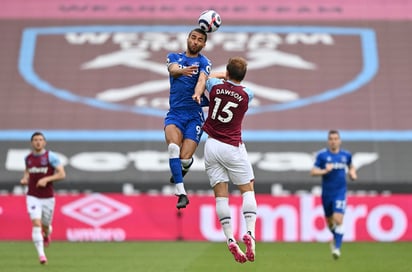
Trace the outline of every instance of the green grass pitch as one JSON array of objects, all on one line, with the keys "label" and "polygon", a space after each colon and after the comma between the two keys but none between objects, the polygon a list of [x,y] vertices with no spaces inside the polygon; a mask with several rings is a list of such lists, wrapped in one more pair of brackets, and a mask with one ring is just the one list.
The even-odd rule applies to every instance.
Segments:
[{"label": "green grass pitch", "polygon": [[243,264],[236,263],[224,243],[204,242],[189,242],[185,241],[175,242],[97,242],[93,243],[79,242],[54,242],[45,250],[49,260],[47,265],[43,266],[39,264],[32,242],[8,242],[0,242],[0,272],[34,272],[39,271],[78,272],[106,272],[165,271],[169,272],[178,271],[210,272],[231,271],[241,272],[246,271],[273,272],[277,271],[334,272],[344,271],[349,272],[380,272],[394,271],[395,272],[412,271],[412,243],[405,242],[401,243],[344,243],[342,250],[342,257],[336,261],[331,258],[328,244],[324,243],[257,243],[256,261]]}]

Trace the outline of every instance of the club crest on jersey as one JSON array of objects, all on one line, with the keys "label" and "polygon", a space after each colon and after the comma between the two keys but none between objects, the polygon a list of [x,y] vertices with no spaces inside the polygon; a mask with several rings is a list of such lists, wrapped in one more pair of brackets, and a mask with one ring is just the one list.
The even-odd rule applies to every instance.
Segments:
[{"label": "club crest on jersey", "polygon": [[[131,112],[137,114],[164,117],[168,107],[169,83],[167,67],[165,64],[167,52],[185,52],[187,34],[191,29],[183,26],[143,26],[110,25],[106,26],[71,26],[28,28],[24,30],[19,59],[19,72],[25,80],[37,90],[52,95],[69,103],[80,103],[88,106],[106,110]],[[213,61],[213,71],[225,71],[228,56],[243,55],[248,62],[248,71],[244,82],[254,93],[254,98],[250,106],[248,114],[262,114],[278,111],[291,110],[317,103],[322,103],[359,90],[375,76],[379,67],[375,31],[366,28],[325,26],[226,26],[208,38],[207,45],[201,53]]]},{"label": "club crest on jersey", "polygon": [[41,160],[41,165],[48,165],[48,159],[46,157],[42,157]]}]

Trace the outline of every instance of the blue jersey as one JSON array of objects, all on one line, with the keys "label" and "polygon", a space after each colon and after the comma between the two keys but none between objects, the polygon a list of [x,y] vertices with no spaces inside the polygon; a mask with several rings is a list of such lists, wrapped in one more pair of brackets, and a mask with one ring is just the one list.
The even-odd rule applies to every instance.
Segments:
[{"label": "blue jersey", "polygon": [[176,78],[169,76],[170,84],[170,92],[169,103],[170,109],[201,109],[201,106],[195,101],[192,98],[200,73],[204,73],[209,76],[211,69],[211,63],[208,58],[203,55],[199,54],[198,57],[188,57],[183,53],[169,53],[167,56],[167,67],[174,63],[178,64],[180,68],[185,68],[194,65],[200,66],[198,70],[193,76],[185,76],[183,75]]},{"label": "blue jersey", "polygon": [[333,153],[327,149],[323,149],[317,153],[317,154],[314,166],[320,169],[325,169],[327,163],[333,163],[333,169],[329,173],[322,176],[322,196],[329,196],[344,195],[346,192],[346,173],[347,169],[352,163],[352,156],[350,152],[341,149],[338,153]]}]

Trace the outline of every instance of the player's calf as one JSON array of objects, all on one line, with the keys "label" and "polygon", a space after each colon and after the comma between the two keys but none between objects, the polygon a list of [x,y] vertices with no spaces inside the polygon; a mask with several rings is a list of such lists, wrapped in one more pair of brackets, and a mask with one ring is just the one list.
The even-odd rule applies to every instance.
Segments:
[{"label": "player's calf", "polygon": [[[183,177],[188,173],[190,168],[192,165],[194,161],[193,157],[190,159],[181,159],[182,169],[182,177]],[[173,184],[175,183],[174,180],[173,176],[171,176],[169,182]]]}]

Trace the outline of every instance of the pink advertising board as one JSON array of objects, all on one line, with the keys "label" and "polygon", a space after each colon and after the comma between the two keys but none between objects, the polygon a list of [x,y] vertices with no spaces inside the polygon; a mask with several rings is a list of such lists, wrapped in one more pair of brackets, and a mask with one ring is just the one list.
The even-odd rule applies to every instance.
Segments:
[{"label": "pink advertising board", "polygon": [[[210,196],[191,196],[191,204],[180,213],[175,209],[176,196],[166,196],[104,194],[82,194],[78,195],[57,195],[56,200],[57,204],[54,217],[53,239],[63,241],[107,241],[160,240],[171,241],[181,239],[195,241],[224,241],[224,237],[215,213],[214,198]],[[331,240],[331,235],[324,223],[323,212],[319,197],[309,195],[276,197],[268,195],[257,195],[258,209],[258,217],[256,229],[256,237],[258,241],[271,242],[279,241],[286,242],[325,242]],[[345,241],[380,241],[385,242],[412,241],[412,195],[393,195],[391,196],[349,196],[345,219]],[[25,208],[25,196],[4,196],[0,197],[0,218],[1,224],[0,240],[31,240],[31,224]],[[235,196],[230,199],[235,234],[238,238],[245,232],[241,214],[241,197]]]},{"label": "pink advertising board", "polygon": [[170,1],[166,0],[146,1],[116,0],[92,0],[88,1],[80,0],[44,0],[38,1],[16,0],[2,0],[0,12],[0,18],[67,19],[115,19],[148,20],[152,23],[157,23],[161,20],[192,20],[202,11],[208,9],[215,9],[220,13],[223,23],[233,21],[244,24],[246,21],[251,22],[293,20],[350,20],[354,19],[375,20],[410,20],[412,16],[412,2],[403,0],[344,0],[318,0],[314,1],[292,0],[273,1],[269,0],[259,0],[251,1],[241,0],[196,2],[191,0]]}]

